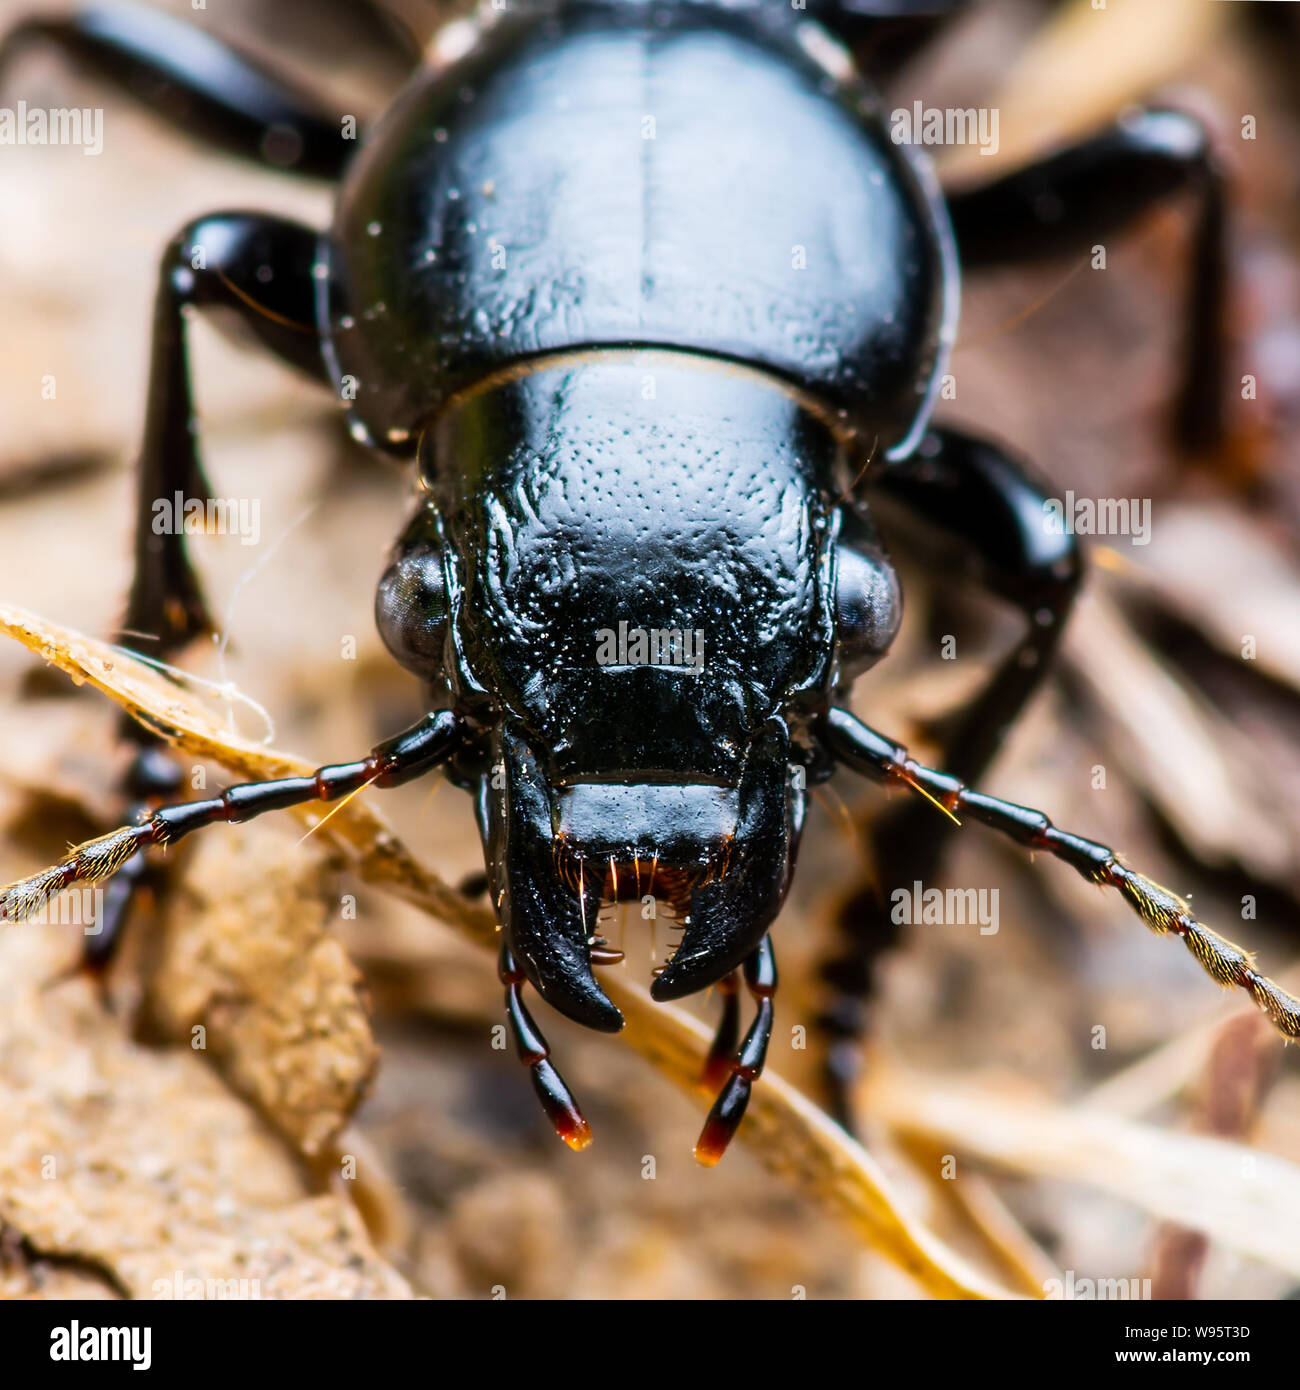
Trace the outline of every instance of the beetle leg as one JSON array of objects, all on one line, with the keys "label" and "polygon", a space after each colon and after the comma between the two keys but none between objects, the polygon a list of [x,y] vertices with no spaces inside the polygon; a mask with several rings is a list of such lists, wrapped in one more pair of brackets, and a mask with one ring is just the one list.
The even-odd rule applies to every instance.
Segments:
[{"label": "beetle leg", "polygon": [[992,442],[951,429],[932,430],[909,459],[889,466],[874,484],[957,549],[968,573],[988,591],[1014,605],[1026,618],[1027,628],[988,684],[961,713],[957,726],[943,735],[945,768],[966,779],[980,776],[1046,674],[1083,575],[1083,561],[1075,535],[1047,528],[1045,505],[1054,495],[1052,484],[1025,461]]},{"label": "beetle leg", "polygon": [[[137,851],[121,865],[104,891],[101,914],[94,930],[84,935],[81,965],[98,979],[106,997],[105,973],[114,958],[124,930],[140,893],[158,885],[163,876],[160,865],[150,860],[143,851]],[[157,741],[140,742],[125,778],[125,788],[131,800],[127,812],[127,820],[138,821],[151,815],[179,793],[182,779],[179,766]],[[151,737],[139,730],[143,738]]]},{"label": "beetle leg", "polygon": [[270,215],[231,213],[206,215],[186,225],[169,244],[163,256],[154,313],[149,385],[137,496],[135,574],[124,625],[128,631],[156,636],[162,646],[148,648],[150,655],[165,655],[211,628],[197,580],[188,561],[183,526],[175,523],[160,536],[155,528],[160,498],[171,504],[175,492],[204,500],[211,493],[199,456],[186,333],[186,313],[195,309],[230,313],[280,360],[327,384],[316,317],[317,283],[313,271],[320,258],[319,235],[307,226]]},{"label": "beetle leg", "polygon": [[528,1066],[534,1088],[545,1111],[560,1138],[573,1150],[579,1151],[589,1146],[592,1137],[591,1130],[567,1085],[551,1061],[549,1046],[522,999],[526,976],[516,963],[507,944],[503,940],[498,975],[505,988],[507,1016],[520,1060]]},{"label": "beetle leg", "polygon": [[757,1004],[757,1012],[737,1055],[731,1060],[730,1074],[709,1113],[694,1151],[697,1161],[708,1168],[717,1164],[738,1128],[747,1108],[754,1082],[762,1072],[771,1038],[774,1020],[774,997],[778,982],[775,958],[769,934],[743,964],[744,983]]},{"label": "beetle leg", "polygon": [[[1023,634],[984,686],[940,735],[940,765],[968,782],[980,778],[997,753],[1005,735],[1047,675],[1084,569],[1074,534],[1052,534],[1043,524],[1050,487],[1025,463],[995,445],[950,429],[930,431],[912,458],[887,467],[876,486],[956,546],[976,582],[1019,608],[1027,623]],[[837,993],[818,1021],[832,1040],[825,1068],[833,1112],[843,1125],[852,1128],[848,1098],[860,1065],[858,1039],[865,1030],[864,1001],[870,992],[876,961],[897,943],[900,929],[886,909],[892,888],[930,879],[938,868],[954,828],[949,822],[936,823],[929,807],[911,802],[885,812],[872,830],[876,861],[889,869],[889,881],[869,884],[846,901],[839,918],[849,949],[826,964],[823,974]]]},{"label": "beetle leg", "polygon": [[149,106],[172,124],[234,154],[270,166],[326,178],[336,178],[357,146],[356,138],[344,139],[342,119],[252,56],[199,28],[141,4],[86,4],[69,15],[34,16],[21,22],[0,40],[0,70],[18,50],[41,42],[51,45],[93,73]]},{"label": "beetle leg", "polygon": [[1224,430],[1224,305],[1227,288],[1224,181],[1203,125],[1192,116],[1178,111],[1149,109],[1124,117],[1092,137],[987,184],[954,191],[947,200],[964,268],[1020,263],[1087,248],[1183,190],[1196,189],[1200,200],[1190,267],[1186,359],[1174,419],[1177,443],[1189,451],[1214,450]]},{"label": "beetle leg", "polygon": [[[165,661],[211,627],[199,582],[189,561],[183,526],[178,516],[162,536],[155,529],[160,499],[174,507],[174,497],[204,500],[211,492],[198,451],[184,316],[191,307],[233,313],[281,360],[325,382],[315,318],[317,235],[312,229],[274,217],[239,213],[204,217],[187,225],[170,243],[163,257],[154,318],[149,393],[138,471],[134,576],[121,629],[132,646],[138,642],[147,657]],[[131,819],[156,809],[179,791],[179,778],[156,737],[129,718],[122,719],[122,734],[137,749],[125,779]],[[125,865],[106,899],[98,933],[85,937],[85,965],[101,972],[111,960],[138,889],[162,878],[162,868],[137,858]]]},{"label": "beetle leg", "polygon": [[1184,899],[1129,867],[1111,848],[1055,827],[1042,812],[975,791],[956,778],[913,761],[904,747],[893,743],[845,711],[832,708],[824,722],[824,736],[831,754],[859,773],[891,786],[906,786],[933,800],[950,815],[964,814],[1016,841],[1030,851],[1045,851],[1070,866],[1084,878],[1100,886],[1117,889],[1151,930],[1179,937],[1210,976],[1222,986],[1244,989],[1285,1039],[1300,1039],[1300,1001],[1254,969],[1252,954],[1201,924]]}]

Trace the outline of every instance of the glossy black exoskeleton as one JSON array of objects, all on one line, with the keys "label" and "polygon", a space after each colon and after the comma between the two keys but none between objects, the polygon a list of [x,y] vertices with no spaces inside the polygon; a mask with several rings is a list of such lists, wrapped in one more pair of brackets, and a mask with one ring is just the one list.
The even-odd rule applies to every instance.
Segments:
[{"label": "glossy black exoskeleton", "polygon": [[[182,229],[163,258],[142,465],[136,577],[124,627],[158,636],[164,656],[208,627],[182,538],[155,537],[148,524],[155,497],[208,492],[195,445],[182,313],[187,305],[235,312],[266,347],[338,393],[356,438],[416,461],[421,497],[378,590],[377,623],[391,653],[439,695],[440,710],[364,759],[281,782],[235,787],[208,801],[166,807],[147,743],[136,767],[141,820],[6,893],[11,913],[76,878],[144,875],[144,850],[207,824],[410,779],[439,764],[474,798],[503,939],[501,973],[519,1050],[559,1131],[577,1148],[589,1135],[521,998],[525,981],[569,1018],[611,1032],[623,1022],[593,974],[595,915],[608,898],[661,896],[683,919],[682,941],[651,992],[667,1001],[722,982],[726,1008],[709,1072],[721,1090],[696,1153],[715,1162],[739,1122],[770,1038],[776,973],[768,934],[789,888],[810,788],[839,762],[973,816],[1123,892],[1153,927],[1182,936],[1216,977],[1246,987],[1285,1033],[1300,1034],[1300,1007],[1166,893],[1097,844],[1054,829],[1044,816],[966,789],[1044,673],[1080,574],[1072,539],[1045,530],[1041,483],[999,447],[929,423],[956,324],[959,269],[1082,247],[1184,186],[1199,194],[1188,379],[1177,417],[1185,443],[1214,437],[1223,227],[1220,185],[1200,127],[1175,111],[1143,111],[1031,167],[945,199],[919,156],[891,140],[886,113],[847,49],[957,9],[951,0],[578,0],[511,4],[456,32],[457,58],[435,49],[358,147],[329,116],[250,57],[138,6],[99,6],[18,27],[5,48],[46,39],[241,154],[340,179],[336,216],[328,232],[249,213],[215,213]],[[1024,611],[1026,635],[949,733],[939,774],[835,707],[836,694],[887,652],[901,619],[899,587],[865,505],[873,490],[892,496],[960,549],[976,578]],[[850,949],[828,968],[833,1074],[845,1084],[872,957],[889,938],[881,913],[859,902],[846,915]],[[886,818],[879,837],[886,874],[906,883],[933,866],[942,835],[909,811]],[[754,1026],[737,1041],[736,970],[758,1002]]]}]

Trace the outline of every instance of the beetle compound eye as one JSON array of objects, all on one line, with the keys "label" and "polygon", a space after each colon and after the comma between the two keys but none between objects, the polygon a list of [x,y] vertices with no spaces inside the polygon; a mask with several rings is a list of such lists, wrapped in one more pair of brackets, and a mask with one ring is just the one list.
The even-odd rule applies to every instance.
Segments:
[{"label": "beetle compound eye", "polygon": [[901,620],[901,595],[895,571],[884,553],[878,549],[841,544],[837,552],[836,589],[836,652],[840,682],[847,682],[871,667],[887,652],[897,633]]},{"label": "beetle compound eye", "polygon": [[386,648],[403,667],[427,681],[434,682],[442,676],[449,612],[443,558],[431,515],[427,509],[418,514],[396,544],[392,561],[379,583],[375,605],[377,627]]}]

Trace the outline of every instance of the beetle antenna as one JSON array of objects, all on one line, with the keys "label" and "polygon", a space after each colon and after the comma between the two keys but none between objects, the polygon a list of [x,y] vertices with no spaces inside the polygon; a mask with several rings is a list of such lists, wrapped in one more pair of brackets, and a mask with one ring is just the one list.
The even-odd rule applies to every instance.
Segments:
[{"label": "beetle antenna", "polygon": [[318,821],[313,824],[297,842],[299,846],[308,838],[315,833],[365,789],[370,786],[377,780],[378,773],[347,794]]},{"label": "beetle antenna", "polygon": [[975,791],[956,778],[915,762],[905,750],[843,710],[831,709],[822,728],[830,751],[853,770],[885,784],[903,782],[952,814],[952,806],[964,810],[969,817],[1012,838],[1027,849],[1048,852],[1096,885],[1117,889],[1150,930],[1179,937],[1211,977],[1222,986],[1245,990],[1287,1040],[1300,1040],[1300,1001],[1254,968],[1253,954],[1202,925],[1183,898],[1129,867],[1111,848],[1057,828],[1042,812]]},{"label": "beetle antenna", "polygon": [[76,846],[62,862],[0,888],[0,921],[22,921],[35,913],[57,893],[77,883],[94,883],[110,877],[139,849],[167,847],[196,830],[215,823],[240,823],[262,814],[316,800],[347,799],[372,783],[387,788],[412,780],[453,756],[463,741],[462,723],[450,710],[430,714],[403,733],[376,746],[368,756],[354,763],[322,766],[310,775],[232,785],[218,797],[157,808],[139,822]]}]

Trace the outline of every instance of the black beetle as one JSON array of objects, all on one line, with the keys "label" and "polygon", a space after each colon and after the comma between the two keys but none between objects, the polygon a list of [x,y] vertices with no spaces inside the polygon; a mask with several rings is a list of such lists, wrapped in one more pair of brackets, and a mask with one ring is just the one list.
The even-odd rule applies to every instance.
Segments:
[{"label": "black beetle", "polygon": [[[440,764],[474,798],[502,935],[501,974],[517,1045],[557,1130],[575,1148],[591,1136],[520,996],[525,981],[569,1018],[611,1032],[623,1022],[592,974],[595,915],[608,899],[657,894],[682,916],[684,937],[651,992],[667,1001],[722,982],[725,1012],[708,1070],[720,1090],[696,1153],[715,1163],[740,1121],[771,1036],[776,973],[768,932],[789,889],[810,786],[841,763],[985,823],[1123,893],[1151,928],[1180,935],[1215,979],[1246,988],[1284,1034],[1300,1037],[1300,1004],[1254,970],[1246,953],[1199,925],[1184,902],[1125,866],[1108,848],[1055,829],[1043,815],[967,789],[1044,672],[1080,575],[1073,539],[1044,529],[1042,484],[1001,448],[928,423],[956,326],[959,267],[1059,253],[1121,226],[1154,200],[1188,187],[1198,196],[1188,376],[1177,419],[1185,443],[1216,432],[1224,197],[1203,131],[1179,112],[1143,110],[1031,167],[945,199],[919,155],[894,141],[875,92],[848,52],[960,8],[949,0],[570,0],[555,5],[512,0],[453,33],[462,52],[425,62],[358,148],[340,123],[248,55],[142,7],[97,5],[16,27],[0,52],[47,40],[235,153],[341,181],[330,232],[244,211],[212,214],[182,229],[163,257],[140,478],[140,536],[125,629],[154,635],[166,656],[210,626],[181,535],[157,537],[149,523],[156,498],[208,494],[194,438],[182,311],[192,306],[236,314],[266,348],[339,394],[356,438],[416,462],[422,497],[378,589],[377,623],[392,654],[437,693],[438,711],[359,761],[174,806],[175,770],[143,732],[130,783],[139,818],[0,896],[3,913],[19,917],[62,886],[119,872],[106,943],[111,946],[150,845],[167,845],[200,826],[409,780]],[[985,583],[1025,612],[1027,634],[953,730],[936,773],[835,705],[835,694],[887,652],[901,619],[898,586],[863,499],[877,488],[964,546]],[[842,1041],[856,1033],[873,944],[869,913],[850,923],[853,950],[828,973],[844,997],[824,1020]],[[942,839],[904,814],[882,832],[889,872],[908,882]],[[736,969],[758,1002],[755,1023],[738,1043]]]}]

